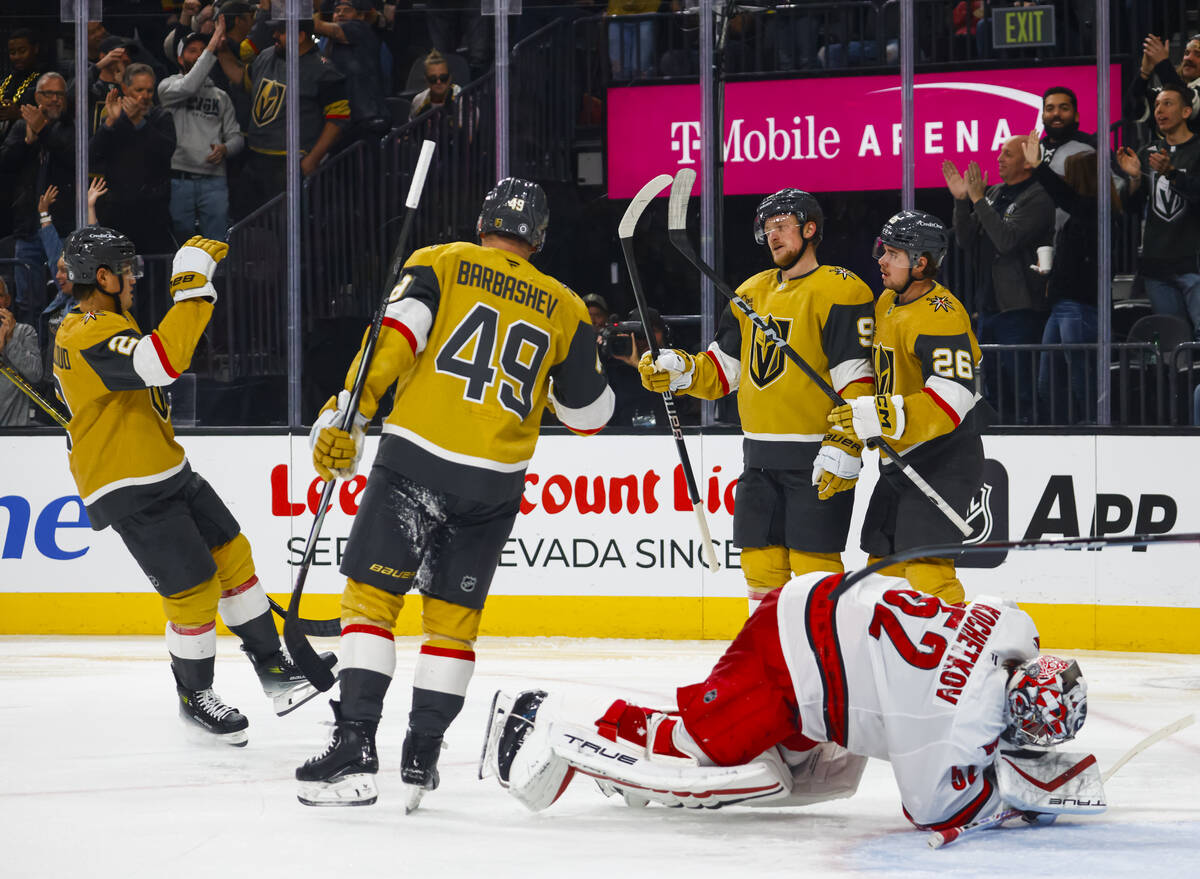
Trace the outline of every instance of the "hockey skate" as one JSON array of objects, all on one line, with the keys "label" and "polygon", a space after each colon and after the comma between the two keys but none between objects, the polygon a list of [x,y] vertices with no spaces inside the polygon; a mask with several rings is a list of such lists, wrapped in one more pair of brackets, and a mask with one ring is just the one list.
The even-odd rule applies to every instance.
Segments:
[{"label": "hockey skate", "polygon": [[[286,651],[282,648],[260,660],[242,644],[241,648],[251,660],[266,695],[272,699],[275,712],[278,716],[284,716],[317,696],[319,692],[295,665]],[[321,659],[336,673],[337,658],[332,652],[321,653]]]},{"label": "hockey skate", "polygon": [[346,720],[342,718],[339,701],[330,700],[335,719],[329,743],[323,753],[307,761],[294,772],[299,783],[298,798],[301,803],[310,806],[366,806],[376,802],[379,793],[374,779],[378,771],[378,759],[375,747],[376,722]]},{"label": "hockey skate", "polygon": [[180,702],[180,716],[191,728],[201,730],[215,740],[238,747],[244,747],[247,743],[248,720],[237,709],[225,704],[214,692],[211,687],[200,690],[192,690],[177,684],[177,691]]},{"label": "hockey skate", "polygon": [[410,727],[407,732],[402,750],[401,767],[401,775],[405,788],[405,810],[407,815],[418,808],[420,802],[426,791],[436,790],[440,782],[437,764],[443,744],[443,736],[417,732]]}]

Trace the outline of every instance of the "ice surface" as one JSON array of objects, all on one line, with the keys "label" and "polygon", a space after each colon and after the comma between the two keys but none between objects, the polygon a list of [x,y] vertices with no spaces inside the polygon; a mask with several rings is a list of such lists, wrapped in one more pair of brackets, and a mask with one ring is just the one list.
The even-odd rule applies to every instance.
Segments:
[{"label": "ice surface", "polygon": [[[714,813],[627,807],[579,780],[550,811],[532,815],[491,781],[477,781],[476,766],[492,692],[538,685],[567,694],[576,705],[598,704],[621,694],[652,704],[672,705],[674,687],[701,679],[725,645],[719,642],[656,642],[571,639],[482,639],[465,711],[450,730],[441,762],[442,788],[426,796],[418,813],[404,816],[398,766],[417,640],[399,638],[397,675],[379,731],[381,800],[371,808],[311,809],[296,802],[293,768],[325,745],[330,712],[322,698],[277,719],[234,639],[219,639],[216,690],[251,718],[247,748],[193,743],[176,715],[173,685],[161,637],[9,637],[0,638],[0,877],[306,877],[606,877],[812,877],[835,876],[1157,877],[1200,876],[1200,725],[1194,725],[1132,760],[1107,786],[1110,809],[1103,816],[1066,816],[1047,828],[1012,827],[984,832],[936,852],[904,821],[888,765],[872,760],[856,797],[801,810],[727,809]],[[1200,711],[1200,656],[1061,651],[1078,657],[1089,684],[1090,710],[1077,750],[1092,750],[1105,768],[1140,738],[1186,713]]]}]

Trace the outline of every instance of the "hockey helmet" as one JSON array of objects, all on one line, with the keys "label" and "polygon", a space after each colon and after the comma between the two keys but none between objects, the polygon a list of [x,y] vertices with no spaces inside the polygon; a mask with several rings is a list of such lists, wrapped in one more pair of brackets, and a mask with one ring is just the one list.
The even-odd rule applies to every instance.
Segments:
[{"label": "hockey helmet", "polygon": [[823,225],[823,213],[815,197],[806,191],[793,188],[786,188],[766,197],[756,209],[754,224],[755,241],[761,245],[766,243],[765,222],[772,217],[784,214],[794,214],[801,227],[811,221],[816,223],[815,240],[819,241],[822,237]]},{"label": "hockey helmet", "polygon": [[1084,723],[1087,711],[1087,692],[1086,683],[1076,662],[1049,655],[1041,655],[1014,670],[1007,684],[1005,705],[1007,725],[1002,737],[1014,745],[1047,747],[1064,743],[1074,738]]},{"label": "hockey helmet", "polygon": [[104,267],[119,275],[129,272],[136,278],[141,278],[143,271],[142,259],[137,255],[133,244],[127,236],[113,229],[90,224],[79,229],[69,235],[64,245],[63,258],[68,278],[74,284],[92,285],[96,283],[97,269]]},{"label": "hockey helmet", "polygon": [[515,177],[501,179],[485,197],[477,223],[477,235],[502,234],[512,236],[528,243],[537,252],[543,247],[549,219],[548,205],[545,193],[537,183]]},{"label": "hockey helmet", "polygon": [[909,256],[910,266],[915,266],[922,256],[928,255],[931,263],[930,270],[937,270],[948,252],[949,242],[946,226],[936,217],[926,212],[914,210],[902,210],[887,221],[876,241],[873,255],[878,259],[883,257],[885,244],[903,251]]}]

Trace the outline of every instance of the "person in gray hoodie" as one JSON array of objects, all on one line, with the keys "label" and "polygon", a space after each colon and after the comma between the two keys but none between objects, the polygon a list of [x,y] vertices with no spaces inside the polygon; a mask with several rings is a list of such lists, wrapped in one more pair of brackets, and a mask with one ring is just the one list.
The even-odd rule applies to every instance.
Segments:
[{"label": "person in gray hoodie", "polygon": [[242,150],[244,142],[229,95],[212,83],[209,74],[217,60],[216,53],[225,35],[224,18],[219,16],[212,36],[193,33],[180,40],[177,59],[183,72],[163,79],[158,88],[160,103],[173,117],[177,143],[171,162],[171,216],[176,239],[183,242],[195,234],[211,239],[226,241],[229,223],[229,194],[226,170],[227,159]]}]

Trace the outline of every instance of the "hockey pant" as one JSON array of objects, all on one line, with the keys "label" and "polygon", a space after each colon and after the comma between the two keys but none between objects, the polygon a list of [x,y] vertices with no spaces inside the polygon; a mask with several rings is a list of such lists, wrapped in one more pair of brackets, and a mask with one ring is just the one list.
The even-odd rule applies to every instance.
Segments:
[{"label": "hockey pant", "polygon": [[[341,616],[342,628],[339,673],[342,716],[349,720],[378,721],[382,714],[382,703],[395,671],[396,660],[393,630],[405,598],[349,578],[342,599]],[[410,727],[425,734],[441,735],[462,709],[475,661],[474,645],[483,611],[446,602],[428,595],[422,595],[422,621],[424,639],[415,665]]]}]

